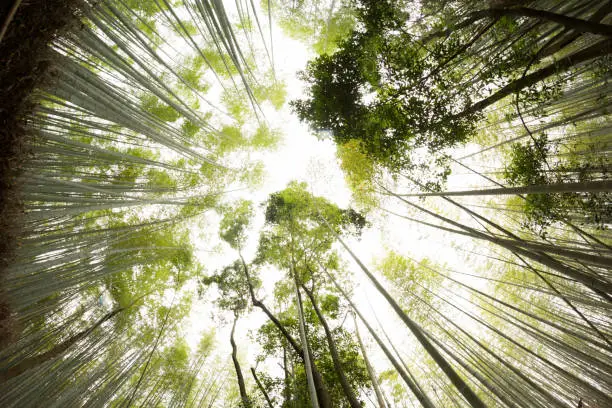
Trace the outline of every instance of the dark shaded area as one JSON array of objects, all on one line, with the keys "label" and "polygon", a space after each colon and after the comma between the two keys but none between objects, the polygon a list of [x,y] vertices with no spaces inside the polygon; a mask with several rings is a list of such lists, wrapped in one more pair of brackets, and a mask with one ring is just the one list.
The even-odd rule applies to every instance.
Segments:
[{"label": "dark shaded area", "polygon": [[[17,180],[22,168],[23,163],[29,154],[27,147],[27,116],[34,108],[36,103],[32,95],[35,88],[50,82],[50,61],[47,45],[57,36],[68,29],[78,27],[80,11],[85,6],[81,0],[31,0],[20,4],[15,14],[8,24],[8,28],[0,43],[0,55],[2,59],[0,66],[0,253],[0,279],[3,279],[3,272],[12,257],[17,246],[23,211]],[[15,331],[9,308],[0,283],[0,348],[10,341]],[[0,3],[0,24],[6,24],[9,12],[15,1],[8,0]]]}]

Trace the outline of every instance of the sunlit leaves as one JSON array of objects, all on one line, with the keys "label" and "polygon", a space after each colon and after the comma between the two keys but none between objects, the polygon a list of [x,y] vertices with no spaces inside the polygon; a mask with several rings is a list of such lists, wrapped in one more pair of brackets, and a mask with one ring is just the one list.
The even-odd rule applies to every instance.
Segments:
[{"label": "sunlit leaves", "polygon": [[359,205],[369,209],[374,206],[379,202],[375,194],[374,179],[377,175],[375,164],[371,160],[367,155],[362,146],[363,142],[356,139],[352,139],[347,142],[337,147],[337,155],[346,180],[353,193],[353,197]]},{"label": "sunlit leaves", "polygon": [[401,303],[408,311],[413,316],[420,316],[423,320],[428,315],[429,311],[423,302],[424,301],[428,304],[432,304],[436,303],[433,295],[442,281],[441,276],[434,271],[432,262],[426,258],[417,263],[409,259],[394,251],[389,251],[386,256],[378,261],[376,266],[383,276],[389,280],[397,290],[400,295]]},{"label": "sunlit leaves", "polygon": [[287,93],[285,84],[276,80],[272,78],[268,78],[269,83],[258,84],[252,88],[256,99],[261,102],[265,101],[269,101],[276,110],[278,110],[282,108],[285,102],[286,95]]},{"label": "sunlit leaves", "polygon": [[143,109],[158,117],[160,119],[167,122],[174,122],[181,116],[176,110],[171,107],[166,105],[158,99],[158,98],[151,94],[146,94],[142,96],[142,105]]},{"label": "sunlit leaves", "polygon": [[[337,43],[344,39],[355,25],[354,11],[344,2],[339,1],[323,2],[315,0],[294,2],[289,6],[281,1],[271,0],[269,2],[274,17],[277,23],[288,37],[304,42],[312,47],[318,54],[331,53],[336,49]],[[268,7],[268,0],[262,0],[262,6]]]},{"label": "sunlit leaves", "polygon": [[281,137],[280,132],[270,128],[264,124],[259,126],[254,134],[249,141],[250,145],[259,150],[262,149],[271,149],[275,148],[278,144]]},{"label": "sunlit leaves", "polygon": [[233,249],[239,249],[243,246],[247,236],[247,229],[254,214],[253,204],[249,201],[244,200],[240,200],[232,206],[226,208],[220,223],[220,237],[230,245]]},{"label": "sunlit leaves", "polygon": [[249,101],[245,97],[247,93],[237,92],[234,90],[228,90],[223,92],[221,99],[227,110],[238,123],[244,124],[247,119],[251,114]]},{"label": "sunlit leaves", "polygon": [[[207,286],[214,283],[219,291],[219,295],[215,302],[218,307],[224,310],[232,311],[236,315],[242,314],[250,308],[249,283],[248,283],[242,262],[238,260],[233,263],[225,267],[215,275],[201,278],[201,283]],[[251,277],[251,284],[256,289],[260,284],[258,279]]]}]

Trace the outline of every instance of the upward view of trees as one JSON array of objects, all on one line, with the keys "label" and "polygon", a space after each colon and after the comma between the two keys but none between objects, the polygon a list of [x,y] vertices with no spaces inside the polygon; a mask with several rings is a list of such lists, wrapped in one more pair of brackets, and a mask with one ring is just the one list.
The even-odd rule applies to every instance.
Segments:
[{"label": "upward view of trees", "polygon": [[[351,0],[253,1],[188,0],[16,1],[0,6],[0,142],[0,230],[0,406],[7,407],[381,407],[479,407],[596,408],[612,406],[612,184],[610,177],[612,46],[612,3],[608,1]],[[287,72],[286,66],[303,57],[310,59],[299,73]],[[311,154],[308,172],[296,168]],[[323,163],[330,148],[336,161]]]}]

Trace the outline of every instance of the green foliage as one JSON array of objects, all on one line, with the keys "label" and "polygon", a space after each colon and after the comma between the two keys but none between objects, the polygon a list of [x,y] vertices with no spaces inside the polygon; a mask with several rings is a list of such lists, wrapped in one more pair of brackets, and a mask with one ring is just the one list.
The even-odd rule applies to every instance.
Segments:
[{"label": "green foliage", "polygon": [[220,229],[220,237],[233,248],[238,250],[243,246],[247,236],[247,229],[254,214],[254,210],[252,202],[245,200],[240,200],[232,206],[223,208],[223,216],[220,222],[219,231]]},{"label": "green foliage", "polygon": [[[286,189],[270,195],[266,203],[265,215],[266,225],[261,233],[255,263],[273,266],[287,273],[275,285],[274,295],[275,303],[283,310],[276,317],[293,338],[299,338],[296,302],[296,285],[307,285],[326,322],[333,328],[331,321],[342,318],[343,312],[338,295],[325,286],[326,279],[322,267],[330,273],[341,273],[338,257],[332,247],[337,238],[336,234],[354,233],[359,234],[366,224],[365,217],[350,209],[344,210],[324,199],[310,194],[305,183],[291,182]],[[334,406],[345,406],[346,401],[329,350],[328,340],[312,304],[304,301],[304,319],[307,325],[308,340],[312,353],[312,358],[327,387]],[[353,336],[340,326],[332,330],[332,339],[339,352],[339,361],[352,387],[357,390],[368,383],[368,376]],[[276,355],[288,345],[275,326],[268,324],[261,327],[258,332],[258,342],[264,345],[264,354]],[[309,399],[305,378],[298,368],[291,380],[291,388],[285,388],[285,394],[290,393],[293,402],[304,405]],[[294,366],[302,364],[301,357],[292,355]]]},{"label": "green foliage", "polygon": [[[348,233],[359,235],[366,224],[365,218],[357,212],[351,209],[341,209],[323,198],[313,196],[308,192],[306,183],[291,182],[285,190],[271,194],[266,204],[265,217],[268,228],[261,231],[256,263],[270,263],[284,269],[289,268],[298,261],[303,259],[308,264],[312,264],[311,256],[316,255],[323,262],[330,253],[331,247],[336,238],[324,222],[325,219],[336,234]],[[313,264],[312,269],[319,269]],[[300,272],[306,274],[306,269]]]},{"label": "green foliage", "polygon": [[213,350],[215,346],[215,336],[216,334],[214,328],[203,333],[202,337],[198,345],[197,351],[198,355],[206,355],[210,354]]},{"label": "green foliage", "polygon": [[364,150],[362,141],[356,139],[352,139],[345,143],[337,146],[337,156],[340,161],[340,166],[343,171],[344,177],[352,192],[354,198],[359,205],[367,209],[375,207],[378,203],[374,186],[377,171],[376,166],[369,157]]},{"label": "green foliage", "polygon": [[171,190],[175,189],[177,186],[177,180],[173,178],[165,171],[154,169],[150,169],[147,173],[147,177],[150,183],[151,184],[158,187],[162,187]]},{"label": "green foliage", "polygon": [[188,120],[186,120],[181,124],[181,129],[186,137],[191,138],[195,137],[196,134],[200,131],[200,127],[196,124]]},{"label": "green foliage", "polygon": [[[333,364],[324,332],[310,304],[305,302],[305,311],[309,344],[312,350],[312,357],[318,370],[321,374],[324,382],[327,386],[332,402],[332,406],[344,407],[348,406],[346,399],[339,382],[338,375]],[[351,386],[355,390],[370,386],[370,380],[354,334],[339,326],[332,333],[339,355],[342,367]],[[271,391],[280,395],[284,392],[289,395],[288,408],[294,405],[301,406],[309,406],[309,397],[306,378],[302,360],[290,351],[289,360],[293,366],[293,376],[289,378],[289,383],[285,384],[283,380],[279,379],[270,383]],[[263,354],[260,359],[281,355],[286,344],[280,333],[269,321],[257,330],[257,342],[263,345]],[[299,338],[299,324],[295,314],[295,307],[278,315],[279,320],[291,335],[295,338]],[[327,320],[337,318],[328,315]]]},{"label": "green foliage", "polygon": [[[322,325],[311,303],[317,304],[330,327],[351,386],[364,396],[370,383],[353,334],[343,323],[349,310],[323,270],[350,288],[351,277],[336,246],[336,233],[359,235],[368,224],[362,214],[310,194],[305,184],[295,182],[268,197],[255,265],[245,265],[242,258],[206,276],[194,253],[193,237],[206,209],[220,211],[219,235],[232,249],[243,249],[256,208],[246,199],[219,205],[224,191],[263,183],[264,163],[242,158],[251,150],[275,148],[281,136],[252,111],[251,95],[239,86],[237,60],[244,56],[243,71],[256,101],[282,110],[287,93],[286,84],[275,80],[269,68],[255,69],[254,56],[238,46],[255,41],[253,16],[246,1],[246,18],[236,25],[219,2],[109,0],[73,14],[81,21],[67,34],[19,17],[23,10],[41,8],[23,1],[1,45],[10,44],[12,27],[46,29],[55,40],[36,69],[52,62],[52,87],[45,83],[31,95],[35,112],[21,114],[32,156],[19,165],[27,170],[15,180],[24,188],[24,223],[17,261],[8,267],[1,294],[7,293],[12,311],[0,303],[0,314],[13,316],[23,326],[17,340],[0,354],[0,378],[18,361],[44,358],[46,352],[114,308],[126,308],[57,356],[0,385],[0,406],[40,406],[52,401],[57,406],[237,406],[240,402],[235,383],[226,381],[228,366],[206,358],[215,352],[215,331],[206,331],[193,353],[186,341],[183,320],[191,314],[193,291],[216,286],[215,313],[228,310],[238,316],[265,302],[294,339],[299,338],[295,283],[311,289],[314,302],[304,296],[304,320],[314,362],[329,389],[333,407],[347,406]],[[501,17],[424,41],[431,28],[445,31],[482,2],[425,0],[421,2],[364,0],[344,1],[297,0],[289,3],[271,0],[271,18],[292,36],[308,42],[321,57],[310,63],[302,77],[311,86],[305,100],[292,104],[300,116],[323,134],[328,131],[337,143],[341,167],[358,203],[366,209],[378,205],[374,187],[386,170],[428,173],[439,181],[448,176],[445,150],[467,141],[478,126],[482,145],[502,142],[516,123],[511,113],[502,127],[503,108],[487,115],[492,127],[476,121],[482,116],[468,107],[521,75],[527,63],[538,69],[534,57],[558,31],[562,41],[579,32],[539,19]],[[493,309],[493,300],[478,296],[468,305],[456,286],[444,287],[448,299],[518,343],[478,331],[462,317],[448,316],[433,293],[444,285],[430,260],[415,262],[393,251],[375,264],[403,308],[448,349],[443,352],[490,378],[517,407],[561,399],[556,405],[570,404],[575,395],[604,394],[610,387],[599,380],[607,365],[603,313],[607,299],[574,280],[536,265],[576,309],[536,275],[496,253],[509,266],[498,277],[492,260],[482,275],[495,295],[514,306]],[[504,175],[511,186],[606,180],[610,168],[605,86],[611,68],[607,57],[572,72],[522,89],[519,97],[525,116],[551,112],[565,120],[589,122],[581,131],[564,126],[549,132],[560,135],[560,146],[539,135],[532,143],[512,145]],[[529,194],[524,202],[514,198],[539,227],[565,218],[605,229],[612,219],[611,193]],[[274,406],[296,407],[309,405],[303,361],[269,320],[254,334],[263,350],[258,359],[278,362],[287,350],[288,381],[261,372],[264,387],[273,394]],[[411,355],[415,376],[442,407],[462,404],[429,359]],[[605,261],[605,245],[564,232],[544,245],[573,245]],[[412,399],[394,371],[384,371],[379,377],[393,405],[407,404]],[[603,265],[564,258],[560,261],[596,282],[606,280]],[[221,105],[206,113],[199,105],[210,88],[212,105],[220,97],[231,117],[217,115]],[[32,77],[47,78],[43,69],[8,82],[10,96]],[[590,45],[592,34],[578,36],[561,54]],[[570,6],[578,17],[590,17],[591,8],[579,2]],[[433,328],[431,309],[416,297],[443,313]],[[478,344],[452,326],[455,322],[480,340]],[[561,374],[563,386],[550,385],[549,378]],[[24,35],[16,40],[30,47],[35,39]],[[483,349],[489,345],[501,357],[493,359]],[[262,291],[274,282],[274,294],[251,294]],[[201,157],[209,154],[223,165],[213,165]],[[460,374],[476,384],[478,380],[464,369]],[[534,317],[552,319],[559,327],[548,325]],[[533,233],[512,231],[533,241]],[[604,335],[592,330],[591,322],[603,329]],[[491,395],[486,405],[501,405]],[[487,34],[476,38],[489,22]],[[479,393],[488,392],[481,380]],[[198,45],[183,37],[186,31]],[[565,3],[554,10],[567,11]]]},{"label": "green foliage", "polygon": [[[350,209],[344,210],[339,208],[323,198],[313,196],[308,192],[306,183],[290,182],[287,188],[280,192],[272,194],[268,200],[265,216],[266,222],[272,225],[280,225],[284,223],[289,223],[292,228],[300,225],[306,227],[310,224],[320,224],[324,219],[333,226],[336,227],[338,232],[341,230],[348,231],[352,228],[358,236],[366,225],[366,219],[355,211]],[[314,227],[318,231],[323,231],[323,227]]]},{"label": "green foliage", "polygon": [[387,385],[390,390],[390,396],[394,404],[399,404],[406,401],[409,397],[407,393],[406,388],[401,382],[398,375],[397,371],[393,370],[386,370],[381,373],[379,377],[379,381],[383,384]]},{"label": "green foliage", "polygon": [[416,263],[393,251],[389,251],[384,258],[378,260],[376,266],[383,276],[391,282],[399,294],[398,299],[401,299],[401,304],[411,316],[417,317],[423,322],[427,321],[427,317],[430,312],[419,298],[431,305],[436,305],[436,300],[433,294],[436,292],[442,281],[442,277],[433,270],[434,266],[430,260],[425,258],[418,263]]},{"label": "green foliage", "polygon": [[331,54],[336,51],[339,43],[343,40],[348,37],[355,24],[355,18],[352,10],[351,9],[340,7],[338,11],[329,16],[322,29],[321,28],[322,35],[313,43],[313,48],[316,53],[320,55],[325,54]]},{"label": "green foliage", "polygon": [[255,189],[260,187],[263,185],[266,172],[264,162],[258,161],[254,163],[246,163],[245,167],[241,171],[239,181],[243,183],[251,189]]},{"label": "green foliage", "polygon": [[231,116],[240,124],[244,124],[248,117],[251,113],[249,110],[250,106],[249,101],[244,92],[238,92],[234,90],[227,90],[222,93],[221,100],[226,107]]},{"label": "green foliage", "polygon": [[237,127],[226,126],[221,130],[221,134],[214,137],[215,141],[212,145],[216,149],[218,154],[223,155],[227,154],[240,148],[246,145],[246,139],[243,135],[241,129]]},{"label": "green foliage", "polygon": [[262,123],[257,129],[255,133],[250,140],[250,145],[254,148],[258,150],[263,149],[271,149],[275,148],[278,144],[281,136],[279,131],[270,128],[266,125]]},{"label": "green foliage", "polygon": [[[238,260],[233,263],[225,267],[218,273],[214,275],[200,278],[201,285],[207,286],[213,283],[216,284],[220,294],[215,303],[220,309],[232,311],[236,315],[242,314],[250,309],[249,283],[247,280],[242,261]],[[256,289],[262,284],[256,277],[251,276],[250,284]]]},{"label": "green foliage", "polygon": [[[593,162],[588,163],[584,162],[580,155],[570,155],[562,162],[557,161],[551,166],[548,162],[554,153],[554,144],[548,142],[546,136],[542,134],[532,142],[524,145],[518,143],[512,144],[509,161],[504,171],[504,177],[509,184],[515,186],[544,185],[552,183],[592,181],[606,176],[605,164]],[[586,223],[602,227],[612,218],[612,213],[606,203],[609,198],[609,193],[569,193],[527,194],[524,201],[523,210],[525,215],[524,226],[545,235],[549,226],[554,222],[571,217],[577,213],[583,215],[575,220],[579,223]]]},{"label": "green foliage", "polygon": [[285,83],[277,81],[272,78],[265,78],[270,82],[269,84],[261,83],[251,87],[256,100],[260,102],[265,101],[269,101],[276,110],[280,110],[283,106],[285,102],[287,92]]},{"label": "green foliage", "polygon": [[[494,61],[474,62],[471,47],[478,49],[481,43],[504,41],[516,35],[520,25],[512,18],[500,18],[476,35],[468,30],[447,30],[464,18],[456,15],[466,5],[457,5],[457,11],[452,7],[439,7],[445,11],[427,23],[440,23],[440,31],[449,31],[442,37],[433,36],[434,40],[420,40],[407,27],[409,5],[404,2],[376,1],[355,1],[355,13],[358,23],[347,39],[340,43],[337,51],[330,55],[323,54],[310,62],[301,77],[308,87],[306,98],[290,102],[299,117],[317,131],[328,132],[339,146],[353,139],[362,141],[361,147],[373,162],[395,173],[408,170],[413,176],[431,173],[420,183],[436,190],[444,183],[450,171],[445,154],[446,150],[467,142],[474,134],[483,109],[500,99],[488,98],[495,90],[519,78],[524,67],[538,62],[532,46],[538,39],[536,32],[527,32],[496,51]],[[566,79],[562,78],[519,87],[522,103],[530,107],[536,107],[557,97]],[[424,148],[431,160],[420,161]],[[437,8],[430,3],[425,8]]]},{"label": "green foliage", "polygon": [[173,122],[177,120],[181,115],[172,107],[165,104],[158,99],[155,95],[151,94],[144,94],[141,98],[141,102],[142,108],[163,121],[168,122]]},{"label": "green foliage", "polygon": [[[518,143],[512,144],[510,155],[510,159],[504,171],[504,177],[509,184],[514,186],[541,185],[547,184],[548,180],[544,171],[544,167],[546,163],[548,151],[547,140],[545,135],[541,135],[533,144],[522,145]],[[524,202],[524,211],[526,219],[525,224],[526,227],[543,231],[553,222],[558,219],[559,199],[559,195],[551,194],[528,194]]]},{"label": "green foliage", "polygon": [[379,32],[354,32],[350,38],[341,43],[339,50],[331,56],[323,55],[310,62],[300,78],[309,85],[307,99],[292,101],[291,105],[301,120],[308,122],[314,129],[329,131],[336,143],[343,144],[353,139],[361,140],[363,148],[373,161],[393,171],[415,167],[409,153],[419,147],[426,147],[431,154],[465,141],[473,126],[465,117],[454,115],[452,110],[457,104],[456,96],[452,96],[441,86],[433,88],[422,80],[425,71],[432,69],[432,63],[422,58],[410,35],[387,37]]},{"label": "green foliage", "polygon": [[325,3],[318,0],[302,0],[293,2],[289,5],[283,1],[275,0],[261,0],[262,10],[267,10],[269,4],[276,22],[287,36],[310,45],[318,54],[333,53],[339,43],[348,35],[355,25],[354,9],[348,1],[336,1]]},{"label": "green foliage", "polygon": [[[186,281],[189,276],[197,270],[198,265],[194,260],[188,231],[178,228],[170,228],[158,229],[142,227],[127,237],[111,246],[105,264],[109,267],[116,265],[120,267],[123,263],[122,258],[125,254],[129,254],[131,262],[138,263],[139,267],[130,267],[107,278],[105,283],[110,295],[116,303],[122,307],[128,307],[141,296],[148,293],[161,292],[173,284],[178,288]],[[129,309],[123,317],[128,320],[137,309]]]},{"label": "green foliage", "polygon": [[188,59],[182,64],[180,69],[178,73],[183,80],[190,86],[200,91],[205,92],[208,90],[209,86],[203,83],[202,78],[204,71],[204,62],[203,58],[198,56],[193,58]]},{"label": "green foliage", "polygon": [[231,58],[227,54],[220,52],[214,48],[207,48],[202,50],[203,54],[211,68],[220,76],[224,78],[230,78],[235,75],[239,73],[238,69],[235,66],[231,61]]},{"label": "green foliage", "polygon": [[548,152],[547,139],[545,135],[540,135],[533,144],[522,145],[518,143],[513,144],[511,150],[509,163],[504,170],[504,178],[512,185],[538,185],[546,183],[546,178],[543,172]]},{"label": "green foliage", "polygon": [[161,10],[167,10],[163,2],[144,2],[137,0],[125,0],[125,5],[131,10],[135,11],[135,12],[144,16],[151,17],[160,11],[159,5],[161,8]]}]

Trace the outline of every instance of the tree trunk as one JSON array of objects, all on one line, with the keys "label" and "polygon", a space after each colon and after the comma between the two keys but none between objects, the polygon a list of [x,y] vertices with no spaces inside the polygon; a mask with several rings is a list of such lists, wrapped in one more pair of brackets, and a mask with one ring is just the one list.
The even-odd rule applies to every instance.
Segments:
[{"label": "tree trunk", "polygon": [[[446,321],[465,335],[473,342],[483,349],[486,353],[490,355],[502,365],[510,370],[521,379],[543,395],[551,402],[553,406],[562,407],[567,407],[567,405],[543,388],[528,375],[524,374],[520,369],[516,367],[509,361],[505,360],[493,350],[473,336],[460,325],[459,325],[445,314],[440,312],[437,308],[432,308],[433,312],[439,315]],[[445,298],[435,295],[439,299],[453,307],[453,308],[469,317],[475,321],[490,329],[502,337],[508,340],[512,343],[522,348],[523,346],[511,338],[508,338],[504,333],[489,325],[487,323],[456,305]]]},{"label": "tree trunk", "polygon": [[383,209],[385,211],[393,215],[424,225],[455,234],[467,236],[476,239],[484,239],[483,235],[487,236],[486,240],[498,244],[515,245],[519,247],[545,253],[557,254],[572,259],[578,259],[600,266],[612,266],[612,258],[600,256],[574,250],[568,249],[551,244],[547,244],[519,239],[506,239],[489,233],[479,232],[478,233],[458,230],[430,223],[417,219],[399,214],[389,210]]},{"label": "tree trunk", "polygon": [[304,366],[306,374],[311,403],[313,408],[319,408],[317,391],[314,383],[312,366],[308,344],[305,329],[305,323],[303,315],[303,310],[301,296],[294,270],[292,270],[294,276],[296,293],[297,293],[297,300],[300,336],[303,345],[304,359]]},{"label": "tree trunk", "polygon": [[576,18],[554,13],[548,11],[535,9],[524,7],[517,7],[515,8],[494,8],[471,13],[471,16],[477,20],[482,18],[489,17],[498,18],[506,16],[521,17],[531,17],[543,20],[555,22],[569,29],[582,33],[591,33],[605,36],[612,37],[612,26],[592,21]]},{"label": "tree trunk", "polygon": [[[253,305],[261,309],[279,330],[297,355],[304,361],[305,359],[303,349],[287,331],[282,324],[269,310],[261,301],[254,299]],[[313,363],[313,378],[319,399],[320,408],[331,408],[331,404],[329,394],[320,373]]]},{"label": "tree trunk", "polygon": [[455,116],[462,117],[482,111],[482,110],[505,97],[532,85],[549,77],[559,72],[563,72],[586,61],[602,56],[606,55],[612,52],[612,40],[609,39],[600,41],[584,49],[563,58],[541,69],[519,79],[511,82],[490,96],[472,105],[462,112]]},{"label": "tree trunk", "polygon": [[303,284],[302,287],[309,298],[318,317],[324,329],[327,341],[334,366],[339,378],[344,393],[352,408],[360,408],[362,407],[360,403],[357,399],[354,391],[349,383],[341,363],[337,348],[330,329],[316,302],[314,295]]},{"label": "tree trunk", "polygon": [[[592,245],[585,237],[610,250],[612,250],[612,247],[611,247],[596,237],[583,230],[566,219],[560,220],[573,229],[590,245]],[[482,173],[475,170],[455,159],[451,158],[453,162],[463,167],[469,171],[502,188],[506,188],[506,186],[493,179]],[[612,1],[608,3],[608,7],[612,9]],[[526,200],[525,196],[521,195],[518,195],[521,199]]]},{"label": "tree trunk", "polygon": [[459,375],[428,339],[423,330],[418,324],[408,317],[399,305],[380,283],[376,278],[353,252],[337,233],[333,230],[327,221],[322,219],[332,233],[333,232],[338,240],[360,267],[376,288],[383,296],[421,344],[426,351],[457,389],[464,397],[472,407],[485,408],[486,406],[463,379]]},{"label": "tree trunk", "polygon": [[[564,35],[557,41],[556,41],[546,48],[541,54],[542,57],[546,57],[554,54],[560,50],[564,48],[579,38],[581,34],[570,30],[570,32]],[[612,2],[608,1],[603,5],[588,19],[589,22],[593,22],[598,23],[609,14],[612,10]]]},{"label": "tree trunk", "polygon": [[290,386],[290,376],[289,371],[287,365],[288,361],[287,360],[287,350],[285,345],[283,345],[283,361],[284,381],[283,394],[284,402],[285,406],[289,406],[289,402],[291,397]]},{"label": "tree trunk", "polygon": [[386,408],[386,406],[383,395],[378,382],[378,379],[374,370],[370,363],[364,344],[359,333],[356,315],[353,314],[356,336],[358,340],[367,369],[372,382],[376,397],[380,408]]},{"label": "tree trunk", "polygon": [[348,295],[339,285],[333,276],[325,269],[324,270],[330,278],[338,290],[339,290],[350,305],[353,310],[361,320],[384,353],[409,388],[424,408],[435,408],[435,406],[426,394],[424,394],[418,385],[413,382],[402,366],[393,355],[391,352],[369,324],[353,303]]},{"label": "tree trunk", "polygon": [[515,187],[505,187],[476,190],[470,190],[443,192],[418,193],[410,194],[402,194],[399,196],[408,197],[453,196],[477,196],[500,195],[537,194],[563,193],[582,192],[612,192],[612,181],[607,180],[601,181],[580,182],[572,183],[559,183],[540,185],[534,185]]},{"label": "tree trunk", "polygon": [[[253,306],[260,308],[273,323],[285,338],[296,354],[305,362],[304,350],[295,340],[282,324],[262,302],[255,297],[254,290],[250,278],[249,270],[241,254],[240,257],[242,261]],[[318,395],[320,408],[331,408],[331,400],[328,392],[321,375],[313,363],[313,378]]]},{"label": "tree trunk", "polygon": [[536,252],[532,252],[515,245],[507,244],[500,241],[496,241],[494,237],[457,222],[449,219],[426,209],[418,205],[406,200],[402,197],[390,191],[385,189],[389,193],[393,195],[405,203],[436,218],[467,231],[475,234],[481,239],[487,240],[509,250],[509,251],[518,253],[560,272],[565,275],[580,282],[608,301],[612,299],[608,293],[612,293],[612,287],[609,283],[584,274],[580,271],[566,265],[544,253]]},{"label": "tree trunk", "polygon": [[576,306],[564,295],[547,279],[535,268],[534,268],[527,262],[521,257],[518,254],[517,257],[525,264],[527,268],[533,272],[559,297],[593,330],[596,334],[606,342],[612,350],[612,344],[606,335],[595,326],[582,312],[578,310]]},{"label": "tree trunk", "polygon": [[466,19],[445,30],[433,33],[424,38],[423,42],[428,42],[434,39],[448,36],[457,30],[471,26],[477,21],[488,17],[498,19],[505,16],[522,17],[530,17],[558,23],[567,29],[580,33],[591,33],[608,37],[612,36],[612,25],[598,23],[602,19],[593,18],[586,20],[546,11],[524,7],[516,7],[514,8],[494,8],[483,10],[473,12],[467,15]]},{"label": "tree trunk", "polygon": [[108,313],[98,320],[94,325],[87,329],[82,331],[71,337],[47,351],[34,357],[32,357],[22,360],[17,364],[7,369],[4,373],[0,374],[0,382],[4,382],[20,375],[26,371],[60,356],[73,345],[88,335],[105,322],[126,309],[126,307],[121,307]]},{"label": "tree trunk", "polygon": [[257,377],[255,369],[252,366],[250,369],[253,377],[258,387],[264,396],[265,400],[266,400],[269,407],[270,408],[274,408],[270,398],[265,389],[261,383],[258,377]]},{"label": "tree trunk", "polygon": [[[482,18],[477,16],[472,13],[467,15],[467,18],[460,22],[459,22],[444,30],[437,31],[429,34],[421,39],[421,43],[426,43],[437,38],[447,37],[456,31],[466,27],[470,26],[478,20]],[[524,0],[520,3],[527,1]],[[514,4],[518,3],[520,2],[518,1]]]},{"label": "tree trunk", "polygon": [[230,341],[232,349],[232,359],[236,373],[239,389],[241,400],[244,408],[248,408],[251,407],[251,403],[246,391],[246,388],[244,379],[237,356],[237,346],[235,342],[234,337],[235,328],[238,318],[236,314],[233,324],[230,337]]}]

